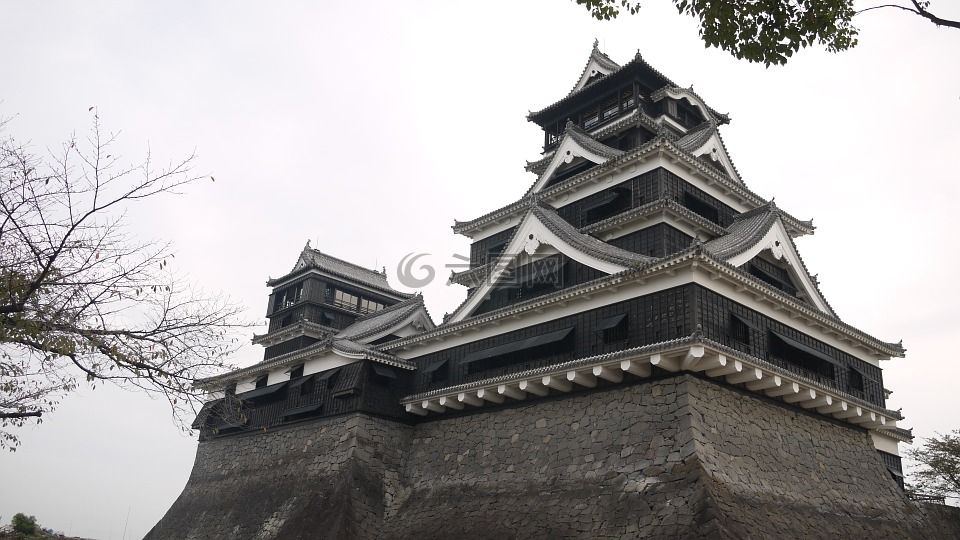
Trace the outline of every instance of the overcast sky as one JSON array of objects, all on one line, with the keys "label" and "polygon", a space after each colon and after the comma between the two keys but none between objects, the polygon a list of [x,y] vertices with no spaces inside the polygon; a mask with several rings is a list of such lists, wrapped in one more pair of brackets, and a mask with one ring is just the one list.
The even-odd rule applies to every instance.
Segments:
[{"label": "overcast sky", "polygon": [[[196,172],[215,175],[178,197],[159,198],[129,211],[130,226],[139,236],[173,240],[178,268],[208,290],[221,290],[249,307],[249,315],[262,323],[268,295],[265,280],[288,273],[307,239],[322,251],[372,268],[385,266],[395,287],[397,263],[410,252],[431,254],[421,260],[438,268],[438,279],[422,291],[436,322],[464,298],[465,288],[443,284],[456,254],[468,254],[468,240],[450,232],[454,219],[470,219],[518,199],[535,179],[522,166],[538,158],[543,136],[524,116],[563,97],[577,81],[595,37],[614,60],[625,64],[638,49],[651,64],[683,87],[692,85],[713,109],[731,114],[732,123],[720,131],[747,186],[800,219],[815,219],[816,235],[798,240],[799,251],[841,319],[885,341],[904,341],[908,357],[884,363],[884,384],[894,392],[887,406],[905,412],[904,425],[923,437],[960,427],[960,370],[952,346],[960,320],[956,251],[960,101],[960,34],[899,12],[871,12],[859,18],[861,44],[852,52],[803,51],[785,67],[765,69],[702,46],[693,20],[679,17],[669,2],[650,0],[639,15],[608,23],[592,22],[586,11],[567,0],[490,0],[468,4],[439,1],[266,3],[260,2],[4,2],[0,50],[6,51],[0,78],[0,116],[15,116],[6,130],[41,152],[90,129],[93,105],[108,130],[122,132],[116,150],[132,163],[143,159],[148,143],[156,159],[176,159],[197,151]],[[141,538],[174,502],[190,474],[197,441],[178,432],[164,404],[133,393],[98,387],[77,391],[38,427],[20,430],[22,445],[16,453],[0,454],[0,521],[7,523],[15,511],[35,515],[41,524],[73,534],[101,539]],[[259,360],[263,350],[248,344],[235,361],[243,366]]]}]

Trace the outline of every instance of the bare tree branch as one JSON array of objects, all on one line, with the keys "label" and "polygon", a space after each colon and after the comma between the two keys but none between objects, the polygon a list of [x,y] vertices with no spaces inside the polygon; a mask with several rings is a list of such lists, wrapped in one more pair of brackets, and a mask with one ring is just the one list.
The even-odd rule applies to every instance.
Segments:
[{"label": "bare tree branch", "polygon": [[[238,332],[250,326],[242,319],[242,309],[225,297],[203,293],[169,267],[173,257],[169,243],[138,241],[125,231],[123,208],[162,194],[173,194],[202,177],[192,174],[193,155],[157,170],[149,153],[139,164],[125,165],[110,150],[117,136],[103,134],[97,114],[85,144],[73,137],[46,163],[12,138],[0,140],[0,374],[0,428],[17,427],[55,408],[62,396],[76,389],[78,376],[93,385],[105,381],[164,397],[183,421],[200,396],[192,381],[228,370],[228,358],[239,346]],[[0,429],[0,447],[15,449],[18,442],[14,433]]]}]

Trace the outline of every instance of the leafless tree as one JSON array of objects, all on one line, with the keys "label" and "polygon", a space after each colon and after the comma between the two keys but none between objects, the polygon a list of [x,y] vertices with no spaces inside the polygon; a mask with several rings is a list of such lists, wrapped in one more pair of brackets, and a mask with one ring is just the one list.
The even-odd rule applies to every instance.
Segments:
[{"label": "leafless tree", "polygon": [[148,151],[145,160],[131,167],[110,152],[116,136],[104,134],[95,111],[90,135],[82,139],[73,137],[42,160],[11,136],[0,140],[0,377],[0,446],[15,450],[20,441],[11,428],[41,421],[41,415],[54,409],[63,397],[85,381],[93,386],[103,381],[161,396],[168,401],[179,419],[194,406],[197,391],[192,380],[228,370],[228,357],[239,346],[238,331],[248,326],[241,318],[241,308],[222,295],[209,295],[193,286],[170,267],[174,257],[169,243],[137,240],[125,229],[124,212],[146,199],[175,192],[203,178],[191,172],[195,156],[155,169]]}]

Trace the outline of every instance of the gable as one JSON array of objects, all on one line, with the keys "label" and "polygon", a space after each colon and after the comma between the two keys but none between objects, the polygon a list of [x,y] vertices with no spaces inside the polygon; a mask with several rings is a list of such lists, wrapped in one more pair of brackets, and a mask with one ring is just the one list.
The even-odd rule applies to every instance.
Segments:
[{"label": "gable", "polygon": [[568,95],[574,94],[599,79],[621,68],[605,54],[599,51],[599,42],[595,39],[590,56],[580,78]]},{"label": "gable", "polygon": [[[778,217],[770,227],[768,231],[750,247],[727,259],[726,262],[737,267],[742,267],[757,257],[760,253],[764,252],[774,260],[783,262],[790,278],[791,284],[797,288],[798,295],[821,311],[835,316],[834,312],[818,290],[814,281],[807,271],[790,236],[785,229],[782,220]],[[762,281],[768,281],[758,277]]]},{"label": "gable", "polygon": [[552,178],[568,166],[575,167],[575,159],[582,163],[588,162],[598,165],[605,163],[615,155],[621,152],[592,140],[586,141],[584,134],[579,137],[574,136],[572,127],[568,127],[559,146],[555,151],[547,166],[527,193],[538,192],[548,185]]},{"label": "gable", "polygon": [[[560,253],[569,258],[606,274],[613,274],[631,268],[631,259],[637,262],[644,261],[646,257],[625,251],[578,232],[554,213],[556,221],[550,221],[546,210],[535,211],[539,207],[534,206],[523,219],[501,255],[488,274],[488,279],[473,291],[471,295],[453,314],[446,322],[456,322],[471,316],[496,286],[506,278],[510,278],[510,272],[517,267],[552,254]],[[582,244],[576,245],[578,240],[585,244],[596,244],[604,246],[615,256],[606,257],[600,252],[591,250]],[[571,235],[575,235],[588,238],[575,238]],[[569,230],[562,230],[558,227],[565,227]]]},{"label": "gable", "polygon": [[742,185],[743,183],[736,170],[729,156],[723,143],[715,129],[712,134],[703,142],[697,146],[687,150],[693,155],[718,168],[725,173],[732,179]]}]

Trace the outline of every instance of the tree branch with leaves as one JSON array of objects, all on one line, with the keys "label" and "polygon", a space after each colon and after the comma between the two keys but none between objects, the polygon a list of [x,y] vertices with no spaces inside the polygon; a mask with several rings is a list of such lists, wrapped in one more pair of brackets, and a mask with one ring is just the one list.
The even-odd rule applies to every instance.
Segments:
[{"label": "tree branch with leaves", "polygon": [[[856,10],[853,0],[673,0],[678,12],[699,19],[700,35],[706,46],[714,46],[726,51],[739,59],[762,63],[768,66],[783,64],[798,50],[818,43],[832,53],[847,50],[857,45],[858,30],[853,24],[853,18],[859,14],[880,9],[896,9],[915,14],[938,26],[960,29],[960,22],[935,15],[929,11],[931,2],[911,0],[905,4],[881,4]],[[577,4],[582,5],[598,20],[612,20],[623,12],[638,14],[643,3],[638,0],[575,0]]]},{"label": "tree branch with leaves", "polygon": [[920,468],[911,474],[916,480],[915,488],[918,492],[943,497],[960,497],[960,428],[949,434],[943,435],[939,434],[931,438],[925,439],[921,447],[908,450],[907,456],[918,463]]},{"label": "tree branch with leaves", "polygon": [[250,326],[242,319],[242,308],[222,295],[204,293],[171,268],[174,257],[169,243],[137,240],[125,229],[125,212],[147,199],[174,193],[206,177],[191,173],[195,155],[156,169],[149,152],[144,160],[130,167],[110,152],[116,136],[104,134],[95,112],[90,136],[82,140],[74,137],[44,161],[12,137],[0,141],[0,378],[0,446],[15,450],[19,440],[9,428],[40,421],[43,414],[56,408],[63,396],[77,389],[79,382],[109,382],[165,398],[182,421],[193,408],[201,393],[193,387],[193,380],[227,371],[229,357],[239,346],[238,332]]}]

